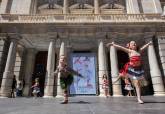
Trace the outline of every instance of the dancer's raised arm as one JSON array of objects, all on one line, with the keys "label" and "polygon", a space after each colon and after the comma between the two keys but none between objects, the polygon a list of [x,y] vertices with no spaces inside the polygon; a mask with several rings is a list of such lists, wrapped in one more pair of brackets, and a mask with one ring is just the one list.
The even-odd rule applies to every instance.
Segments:
[{"label": "dancer's raised arm", "polygon": [[146,49],[150,44],[152,44],[151,40],[150,42],[144,45],[140,48],[140,52],[143,52],[145,48]]},{"label": "dancer's raised arm", "polygon": [[106,46],[108,47],[112,45],[113,46],[121,50],[122,50],[127,53],[130,53],[130,50],[129,49],[122,46],[118,45],[113,42],[112,43],[108,43]]},{"label": "dancer's raised arm", "polygon": [[84,78],[80,73],[76,71],[69,67],[68,66],[68,71],[72,74],[73,74],[82,78]]}]

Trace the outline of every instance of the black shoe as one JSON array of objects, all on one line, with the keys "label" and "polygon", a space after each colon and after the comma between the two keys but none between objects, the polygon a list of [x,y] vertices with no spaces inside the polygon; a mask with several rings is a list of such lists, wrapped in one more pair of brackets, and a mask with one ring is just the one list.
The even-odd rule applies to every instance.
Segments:
[{"label": "black shoe", "polygon": [[65,101],[61,102],[61,104],[68,104],[68,100],[63,100]]}]

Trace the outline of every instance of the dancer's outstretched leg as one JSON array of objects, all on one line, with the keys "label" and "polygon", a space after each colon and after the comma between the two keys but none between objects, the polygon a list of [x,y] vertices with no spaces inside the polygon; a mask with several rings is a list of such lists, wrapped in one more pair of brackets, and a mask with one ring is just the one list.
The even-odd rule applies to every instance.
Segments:
[{"label": "dancer's outstretched leg", "polygon": [[143,104],[144,103],[141,98],[141,90],[140,85],[138,80],[134,80],[134,85],[136,90],[138,103]]},{"label": "dancer's outstretched leg", "polygon": [[122,76],[119,74],[119,75],[115,81],[112,83],[115,83],[119,81]]}]

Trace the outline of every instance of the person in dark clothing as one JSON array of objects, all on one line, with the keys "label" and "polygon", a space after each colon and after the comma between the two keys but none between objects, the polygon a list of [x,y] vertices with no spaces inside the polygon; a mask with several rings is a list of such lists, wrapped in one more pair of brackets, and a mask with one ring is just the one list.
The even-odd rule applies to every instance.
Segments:
[{"label": "person in dark clothing", "polygon": [[16,87],[16,97],[21,97],[22,95],[23,86],[22,81],[19,80]]},{"label": "person in dark clothing", "polygon": [[17,76],[13,75],[13,79],[11,91],[11,98],[15,98],[15,93],[17,82],[16,77]]}]

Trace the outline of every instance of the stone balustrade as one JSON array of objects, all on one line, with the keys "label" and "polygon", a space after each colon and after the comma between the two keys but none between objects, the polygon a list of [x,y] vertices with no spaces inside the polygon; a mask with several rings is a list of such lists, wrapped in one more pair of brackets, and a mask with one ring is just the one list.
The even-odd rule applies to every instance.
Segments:
[{"label": "stone balustrade", "polygon": [[65,15],[61,14],[55,15],[56,14],[52,15],[17,15],[5,14],[1,14],[0,17],[0,23],[125,23],[132,22],[136,23],[141,22],[165,22],[165,17],[160,15],[161,14],[110,14],[112,15],[104,14],[69,14]]}]

